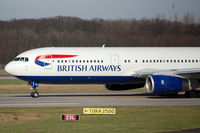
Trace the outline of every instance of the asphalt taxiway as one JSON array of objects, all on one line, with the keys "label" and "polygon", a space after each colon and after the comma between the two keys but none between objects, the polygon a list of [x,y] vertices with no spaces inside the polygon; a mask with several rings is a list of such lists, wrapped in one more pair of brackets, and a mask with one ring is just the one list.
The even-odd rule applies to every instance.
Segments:
[{"label": "asphalt taxiway", "polygon": [[78,93],[71,94],[73,93],[51,94],[40,94],[40,98],[34,98],[30,97],[30,94],[0,94],[0,107],[57,107],[78,106],[200,106],[200,98],[184,98],[183,94],[175,97],[173,97],[155,96],[150,94],[144,93],[116,93],[84,93],[76,94]]}]

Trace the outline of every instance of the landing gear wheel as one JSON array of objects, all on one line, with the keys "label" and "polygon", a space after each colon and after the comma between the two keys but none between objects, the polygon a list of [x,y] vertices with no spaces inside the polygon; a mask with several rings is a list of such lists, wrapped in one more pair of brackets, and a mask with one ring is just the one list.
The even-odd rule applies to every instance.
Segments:
[{"label": "landing gear wheel", "polygon": [[31,92],[31,97],[34,97],[34,92]]},{"label": "landing gear wheel", "polygon": [[185,93],[185,97],[189,98],[193,98],[198,97],[200,93],[199,92],[198,90],[193,90],[189,91],[186,91]]},{"label": "landing gear wheel", "polygon": [[40,97],[39,96],[39,93],[37,92],[32,92],[31,95],[31,97],[36,98]]},{"label": "landing gear wheel", "polygon": [[36,88],[39,86],[39,83],[34,81],[31,81],[30,84],[32,87],[29,89],[33,92],[31,92],[31,97],[36,98],[40,97],[39,96],[39,93],[38,93]]},{"label": "landing gear wheel", "polygon": [[199,97],[200,97],[200,90],[196,90],[196,96]]},{"label": "landing gear wheel", "polygon": [[190,97],[192,98],[196,97],[196,91],[195,90],[191,90],[190,93]]},{"label": "landing gear wheel", "polygon": [[185,94],[184,94],[186,98],[190,98],[190,91],[185,91]]}]

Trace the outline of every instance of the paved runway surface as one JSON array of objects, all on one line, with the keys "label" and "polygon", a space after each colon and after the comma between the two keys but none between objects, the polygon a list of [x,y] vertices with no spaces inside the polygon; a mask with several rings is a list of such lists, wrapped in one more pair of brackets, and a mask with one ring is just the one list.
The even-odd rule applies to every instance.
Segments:
[{"label": "paved runway surface", "polygon": [[40,94],[40,98],[32,98],[31,99],[30,94],[0,94],[0,107],[56,107],[77,106],[200,106],[200,98],[184,98],[182,94],[176,97],[166,97],[156,96],[144,93],[130,93],[132,94],[126,93],[128,94],[122,93],[118,94],[110,93],[109,94],[105,93],[106,94],[98,93],[92,93],[72,94],[66,93],[68,94]]}]

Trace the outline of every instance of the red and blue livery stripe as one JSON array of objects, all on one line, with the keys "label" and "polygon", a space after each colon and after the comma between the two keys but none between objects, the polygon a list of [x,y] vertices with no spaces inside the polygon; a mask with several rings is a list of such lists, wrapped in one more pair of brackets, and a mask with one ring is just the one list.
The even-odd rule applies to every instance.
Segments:
[{"label": "red and blue livery stripe", "polygon": [[36,57],[35,60],[35,64],[36,64],[42,67],[50,65],[50,63],[45,63],[47,62],[40,61],[40,59],[51,59],[64,58],[69,58],[79,56],[77,55],[57,55],[51,54],[53,55],[41,55]]}]

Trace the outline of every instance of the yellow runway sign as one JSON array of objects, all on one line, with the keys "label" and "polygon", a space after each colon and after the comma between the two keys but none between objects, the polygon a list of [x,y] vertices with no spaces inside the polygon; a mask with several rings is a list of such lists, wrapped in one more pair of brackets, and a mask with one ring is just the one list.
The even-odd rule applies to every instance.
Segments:
[{"label": "yellow runway sign", "polygon": [[116,109],[114,108],[83,108],[83,114],[106,114],[111,115],[116,114]]}]

